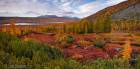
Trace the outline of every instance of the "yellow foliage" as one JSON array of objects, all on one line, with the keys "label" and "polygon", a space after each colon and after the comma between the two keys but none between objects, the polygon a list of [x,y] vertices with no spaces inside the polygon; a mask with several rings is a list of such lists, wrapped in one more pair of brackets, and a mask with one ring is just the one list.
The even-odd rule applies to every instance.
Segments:
[{"label": "yellow foliage", "polygon": [[60,34],[56,35],[56,41],[59,42],[65,42],[67,38],[67,35],[63,34]]},{"label": "yellow foliage", "polygon": [[45,30],[45,27],[40,25],[39,25],[35,28],[37,29],[33,31],[42,32]]},{"label": "yellow foliage", "polygon": [[85,46],[93,46],[93,43],[88,41],[82,40],[78,43],[80,43],[80,45]]},{"label": "yellow foliage", "polygon": [[27,38],[27,37],[22,40],[24,41],[30,41],[31,39],[32,38]]},{"label": "yellow foliage", "polygon": [[123,46],[122,57],[125,59],[130,59],[131,57],[132,50],[131,46],[131,42],[130,41],[126,41],[126,42]]},{"label": "yellow foliage", "polygon": [[16,26],[14,21],[13,20],[10,22],[10,26],[7,26],[3,25],[2,28],[2,32],[4,32],[8,33],[12,35],[21,35],[21,29],[17,26]]},{"label": "yellow foliage", "polygon": [[6,28],[2,28],[2,32],[7,32],[7,29]]}]

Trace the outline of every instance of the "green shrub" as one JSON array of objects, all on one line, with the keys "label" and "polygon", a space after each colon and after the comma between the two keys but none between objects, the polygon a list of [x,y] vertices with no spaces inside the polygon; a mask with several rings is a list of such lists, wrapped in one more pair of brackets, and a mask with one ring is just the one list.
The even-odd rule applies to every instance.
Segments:
[{"label": "green shrub", "polygon": [[127,60],[121,59],[111,59],[107,60],[97,59],[99,60],[91,61],[87,63],[82,67],[85,69],[130,69],[129,66],[130,68],[129,62]]},{"label": "green shrub", "polygon": [[56,42],[58,42],[58,44],[65,44],[63,45],[68,44],[69,44],[73,43],[75,39],[74,38],[73,36],[65,34],[60,34],[62,35],[57,35],[56,38]]},{"label": "green shrub", "polygon": [[46,65],[45,68],[48,69],[82,69],[82,65],[78,62],[74,60],[61,58],[62,59],[53,60],[49,61]]},{"label": "green shrub", "polygon": [[67,36],[67,40],[66,38],[67,43],[73,43],[74,42],[74,38],[71,36]]},{"label": "green shrub", "polygon": [[137,59],[136,66],[135,64],[135,69],[139,69],[140,67],[140,56],[138,56]]},{"label": "green shrub", "polygon": [[25,63],[26,65],[31,64],[33,65],[33,67],[37,65],[39,66],[47,62],[47,61],[61,58],[64,58],[62,53],[59,49],[55,48],[52,48],[46,44],[39,43],[32,41],[23,41],[20,39],[14,36],[9,35],[5,33],[0,33],[0,64],[2,64],[2,66],[0,66],[3,69],[3,66],[7,67],[9,63],[10,65],[10,63],[13,64],[21,64]]},{"label": "green shrub", "polygon": [[105,44],[105,41],[103,40],[93,40],[93,43],[96,47],[103,48]]}]

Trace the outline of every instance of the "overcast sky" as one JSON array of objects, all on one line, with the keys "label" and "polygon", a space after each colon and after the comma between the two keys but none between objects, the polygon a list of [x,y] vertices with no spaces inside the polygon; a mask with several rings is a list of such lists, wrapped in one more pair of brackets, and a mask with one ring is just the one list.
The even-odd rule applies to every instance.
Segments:
[{"label": "overcast sky", "polygon": [[96,12],[109,6],[111,6],[117,4],[121,2],[126,1],[127,0],[0,0],[0,16],[5,16],[5,17],[9,16],[14,17],[12,16],[27,17],[36,17],[42,15],[50,15],[65,16],[69,16],[78,17],[82,18],[90,15],[95,13]]}]

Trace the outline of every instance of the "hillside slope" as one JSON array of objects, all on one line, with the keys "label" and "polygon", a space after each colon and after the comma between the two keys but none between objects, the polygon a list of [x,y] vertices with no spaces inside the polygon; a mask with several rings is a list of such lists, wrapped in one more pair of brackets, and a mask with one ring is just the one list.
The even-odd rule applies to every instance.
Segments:
[{"label": "hillside slope", "polygon": [[[86,20],[91,21],[92,19],[92,22],[96,21],[96,20],[106,16],[112,16],[113,19],[126,19],[124,18],[129,19],[133,18],[132,17],[132,16],[139,15],[140,15],[140,4],[140,0],[130,0],[123,2],[113,6],[111,6],[100,11],[84,19],[88,19]],[[140,16],[138,17],[136,17],[140,19]],[[133,12],[134,14],[135,15],[132,14]],[[130,15],[131,14],[131,17]]]}]

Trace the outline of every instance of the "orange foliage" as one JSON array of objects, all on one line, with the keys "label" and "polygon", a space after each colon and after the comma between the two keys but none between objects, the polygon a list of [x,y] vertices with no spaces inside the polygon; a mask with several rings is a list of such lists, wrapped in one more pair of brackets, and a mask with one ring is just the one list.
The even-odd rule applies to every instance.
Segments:
[{"label": "orange foliage", "polygon": [[130,59],[131,57],[132,50],[131,46],[131,42],[130,41],[126,41],[126,44],[123,45],[122,57],[125,59]]},{"label": "orange foliage", "polygon": [[27,37],[23,39],[23,41],[27,41],[31,40],[31,39]]},{"label": "orange foliage", "polygon": [[59,42],[65,42],[67,38],[67,35],[65,34],[58,34],[54,37],[56,37],[56,41]]},{"label": "orange foliage", "polygon": [[21,33],[21,32],[20,28],[16,26],[14,21],[12,20],[10,24],[10,32],[8,32],[12,35],[20,35]]}]

